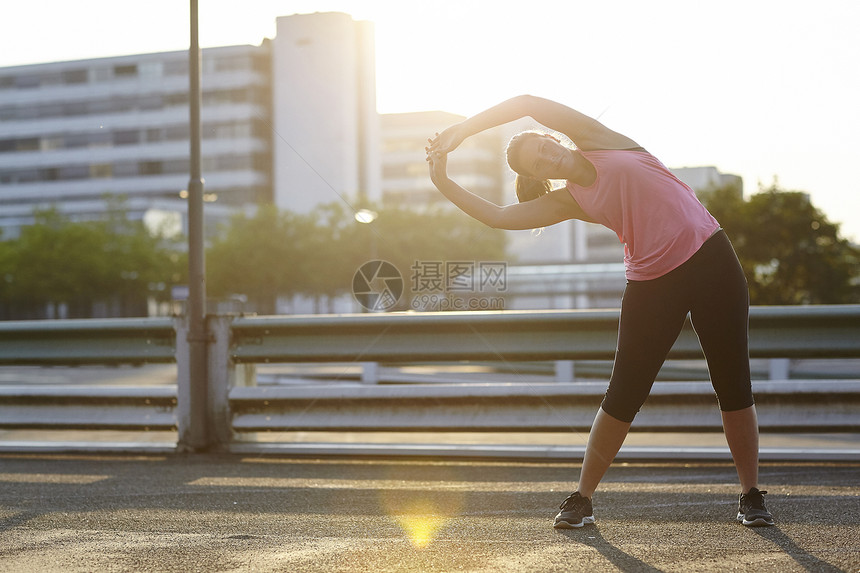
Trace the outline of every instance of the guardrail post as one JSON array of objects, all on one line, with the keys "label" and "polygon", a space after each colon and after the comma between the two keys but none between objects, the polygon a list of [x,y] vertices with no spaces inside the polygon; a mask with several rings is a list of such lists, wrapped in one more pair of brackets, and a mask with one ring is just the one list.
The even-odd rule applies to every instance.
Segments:
[{"label": "guardrail post", "polygon": [[790,377],[790,358],[771,358],[769,361],[769,380],[788,380]]},{"label": "guardrail post", "polygon": [[555,363],[555,378],[556,382],[573,382],[575,378],[575,374],[574,361],[570,360],[557,360]]},{"label": "guardrail post", "polygon": [[202,365],[193,366],[193,344],[197,345],[199,351],[201,346],[208,356],[208,348],[212,343],[211,335],[206,331],[199,341],[193,340],[189,316],[185,316],[175,318],[177,378],[177,419],[178,437],[177,450],[181,452],[197,452],[206,450],[217,444],[217,435],[214,431],[211,383],[209,381],[212,371],[208,361],[203,361]]},{"label": "guardrail post", "polygon": [[364,384],[379,384],[379,362],[362,362],[361,365],[362,368],[361,373],[361,382]]},{"label": "guardrail post", "polygon": [[175,349],[175,354],[177,369],[177,402],[176,411],[178,435],[178,441],[177,448],[181,451],[194,450],[191,446],[194,442],[192,435],[191,388],[190,357],[187,322],[184,316],[174,318],[174,324],[176,336]]},{"label": "guardrail post", "polygon": [[212,340],[208,356],[208,402],[210,430],[215,448],[227,445],[232,439],[231,413],[229,407],[229,392],[235,376],[232,361],[230,355],[232,317],[224,315],[209,315],[209,333]]}]

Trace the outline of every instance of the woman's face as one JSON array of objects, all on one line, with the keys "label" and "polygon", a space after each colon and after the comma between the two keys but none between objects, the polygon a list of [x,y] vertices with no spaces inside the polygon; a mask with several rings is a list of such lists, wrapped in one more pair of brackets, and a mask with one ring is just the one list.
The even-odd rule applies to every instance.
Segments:
[{"label": "woman's face", "polygon": [[527,175],[537,179],[564,179],[573,165],[573,156],[571,150],[549,136],[536,135],[523,142],[520,153],[519,162],[523,169],[528,171]]}]

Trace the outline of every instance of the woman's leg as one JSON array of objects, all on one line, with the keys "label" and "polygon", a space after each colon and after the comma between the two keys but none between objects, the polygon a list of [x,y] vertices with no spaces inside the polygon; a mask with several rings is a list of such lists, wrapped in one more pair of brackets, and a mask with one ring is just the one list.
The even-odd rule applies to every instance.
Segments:
[{"label": "woman's leg", "polygon": [[594,420],[588,440],[579,481],[578,490],[581,495],[590,498],[621,447],[632,423],[618,420],[600,408]]},{"label": "woman's leg", "polygon": [[587,444],[578,489],[581,495],[591,497],[622,445],[635,416],[644,402],[667,355],[682,329],[687,312],[677,281],[670,278],[644,282],[629,281],[622,299],[618,341],[613,370],[606,395],[593,423]]},{"label": "woman's leg", "polygon": [[735,463],[744,494],[752,487],[757,487],[759,435],[757,417],[751,387],[748,346],[748,328],[749,298],[747,285],[743,272],[727,237],[720,235],[710,244],[708,254],[697,274],[697,296],[691,312],[691,318],[707,360],[711,380],[719,400],[725,435]]},{"label": "woman's leg", "polygon": [[758,486],[759,430],[755,405],[739,410],[727,412],[721,412],[724,431],[736,467],[743,494],[749,493],[750,488]]}]

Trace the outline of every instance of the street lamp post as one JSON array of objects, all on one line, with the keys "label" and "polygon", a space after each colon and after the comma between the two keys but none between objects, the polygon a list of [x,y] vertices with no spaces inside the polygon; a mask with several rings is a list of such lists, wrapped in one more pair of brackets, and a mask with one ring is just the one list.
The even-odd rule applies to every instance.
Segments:
[{"label": "street lamp post", "polygon": [[198,0],[190,0],[190,39],[189,62],[190,178],[188,186],[188,245],[189,295],[186,311],[189,357],[189,392],[188,419],[186,424],[181,424],[180,444],[183,449],[194,451],[206,450],[211,444],[213,433],[209,431],[208,408],[208,374],[207,370],[208,336],[206,318],[205,260],[204,241],[203,196],[204,181],[202,177],[200,140],[201,136],[200,118],[201,98],[201,58],[198,33]]}]

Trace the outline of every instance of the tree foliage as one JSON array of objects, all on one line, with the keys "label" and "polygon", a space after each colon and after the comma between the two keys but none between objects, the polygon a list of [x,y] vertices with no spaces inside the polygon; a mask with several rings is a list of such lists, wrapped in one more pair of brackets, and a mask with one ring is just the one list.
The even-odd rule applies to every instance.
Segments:
[{"label": "tree foliage", "polygon": [[352,210],[341,203],[332,203],[320,207],[305,216],[278,210],[272,207],[262,208],[253,216],[239,215],[221,232],[208,251],[208,277],[210,293],[217,298],[239,293],[246,295],[260,313],[274,312],[275,297],[300,294],[313,298],[331,298],[351,292],[353,275],[360,266],[369,260],[382,259],[394,264],[406,280],[415,261],[480,260],[499,260],[504,258],[504,235],[450,209],[418,211],[400,206],[361,205],[377,214],[376,220],[368,224],[357,223]]},{"label": "tree foliage", "polygon": [[[375,221],[369,224],[356,223],[353,210],[340,203],[324,205],[309,214],[296,214],[264,205],[252,215],[237,215],[211,239],[207,255],[207,289],[209,296],[216,299],[238,294],[246,296],[259,313],[274,313],[276,297],[300,295],[323,301],[351,292],[353,276],[360,265],[372,259],[384,259],[394,264],[406,278],[416,260],[501,260],[504,256],[504,237],[500,232],[485,227],[455,211],[442,209],[419,212],[401,207],[363,206],[379,213]],[[58,318],[57,309],[64,306],[68,317],[89,317],[101,314],[131,316],[146,314],[147,297],[169,300],[171,286],[187,282],[187,257],[180,247],[160,236],[153,236],[140,221],[129,221],[121,204],[113,201],[108,219],[75,223],[54,210],[38,211],[35,224],[24,228],[18,238],[0,242],[0,318]]]},{"label": "tree foliage", "polygon": [[303,268],[303,254],[313,223],[309,218],[279,211],[273,207],[262,207],[252,216],[238,215],[233,217],[229,225],[218,233],[207,252],[207,291],[213,297],[224,297],[234,294],[242,294],[255,303],[261,313],[270,314],[274,309],[274,298],[279,295],[289,296],[302,290],[301,279],[305,273]]},{"label": "tree foliage", "polygon": [[0,310],[9,318],[55,318],[60,305],[65,306],[70,317],[93,317],[95,303],[112,309],[111,313],[129,316],[145,315],[148,297],[167,299],[171,285],[184,282],[184,257],[164,238],[151,235],[141,221],[129,221],[120,205],[114,204],[109,217],[100,221],[74,222],[51,209],[35,213],[36,224],[23,228],[18,239],[0,242],[0,286],[3,304]]},{"label": "tree foliage", "polygon": [[759,305],[835,304],[856,303],[860,300],[860,289],[858,271],[860,267],[860,250],[840,235],[839,224],[830,222],[824,214],[814,206],[805,192],[783,190],[775,183],[744,200],[738,189],[730,187],[718,188],[704,194],[703,201],[721,224],[733,242],[750,286],[751,303]]}]

